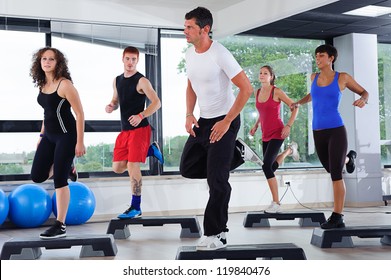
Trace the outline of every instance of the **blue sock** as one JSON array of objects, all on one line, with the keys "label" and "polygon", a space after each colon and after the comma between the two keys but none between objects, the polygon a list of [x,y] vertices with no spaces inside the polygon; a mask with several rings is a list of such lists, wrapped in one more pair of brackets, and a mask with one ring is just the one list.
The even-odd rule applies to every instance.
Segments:
[{"label": "blue sock", "polygon": [[131,206],[135,209],[139,211],[140,209],[141,200],[141,196],[132,195],[132,197]]},{"label": "blue sock", "polygon": [[152,156],[153,156],[154,152],[152,146],[153,145],[149,146],[148,153],[147,152],[147,157]]}]

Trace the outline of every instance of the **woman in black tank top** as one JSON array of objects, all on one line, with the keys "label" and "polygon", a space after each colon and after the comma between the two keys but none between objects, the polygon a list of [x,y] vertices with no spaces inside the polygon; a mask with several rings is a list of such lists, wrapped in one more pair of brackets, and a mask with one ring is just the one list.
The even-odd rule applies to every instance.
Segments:
[{"label": "woman in black tank top", "polygon": [[[75,155],[78,157],[85,155],[84,136],[84,115],[82,105],[77,91],[73,84],[68,68],[65,56],[58,50],[54,48],[46,47],[37,51],[33,56],[33,61],[30,73],[34,83],[39,89],[39,94],[37,100],[44,110],[44,119],[42,125],[39,139],[31,171],[32,180],[37,183],[41,183],[52,177],[54,181],[54,185],[56,193],[57,220],[54,225],[39,236],[44,239],[52,239],[66,236],[66,231],[65,220],[70,199],[70,193],[68,185],[68,177],[75,181],[77,178],[77,174],[73,166],[73,160]],[[76,115],[76,120],[71,111],[71,107]]]}]

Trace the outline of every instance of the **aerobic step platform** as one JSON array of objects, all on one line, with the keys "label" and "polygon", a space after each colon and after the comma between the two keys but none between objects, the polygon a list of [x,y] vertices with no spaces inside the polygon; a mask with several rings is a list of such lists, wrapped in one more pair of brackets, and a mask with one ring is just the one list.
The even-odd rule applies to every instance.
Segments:
[{"label": "aerobic step platform", "polygon": [[131,235],[129,230],[128,225],[133,225],[137,224],[145,226],[162,226],[165,224],[180,224],[182,229],[181,228],[180,238],[198,238],[202,235],[199,223],[197,217],[195,216],[188,217],[184,216],[175,216],[167,217],[144,217],[129,219],[120,219],[116,218],[111,220],[107,230],[107,234],[113,234],[115,239],[126,239]]},{"label": "aerobic step platform", "polygon": [[292,243],[278,243],[274,244],[257,244],[235,245],[229,245],[225,248],[212,251],[197,251],[195,246],[183,246],[178,248],[176,260],[193,260],[216,259],[239,260],[271,259],[296,260],[306,260],[306,256],[303,249]]},{"label": "aerobic step platform", "polygon": [[106,235],[70,235],[64,238],[52,239],[41,239],[38,237],[12,239],[4,243],[1,252],[1,260],[17,259],[28,260],[39,258],[42,254],[41,248],[52,249],[68,249],[74,246],[82,246],[79,257],[90,257],[111,256],[115,256],[117,253],[117,247],[114,241],[114,237],[108,234]]},{"label": "aerobic step platform", "polygon": [[321,248],[350,248],[354,247],[353,242],[350,236],[356,236],[360,238],[381,238],[380,241],[383,244],[387,245],[391,245],[391,226],[386,226],[382,225],[380,226],[357,226],[341,228],[329,229],[324,229],[318,228],[314,229],[311,240],[311,244]]},{"label": "aerobic step platform", "polygon": [[270,227],[269,219],[284,220],[293,220],[299,217],[299,225],[302,227],[318,227],[322,223],[326,221],[324,213],[320,212],[287,212],[275,213],[253,212],[247,212],[246,216],[243,223],[245,227]]}]

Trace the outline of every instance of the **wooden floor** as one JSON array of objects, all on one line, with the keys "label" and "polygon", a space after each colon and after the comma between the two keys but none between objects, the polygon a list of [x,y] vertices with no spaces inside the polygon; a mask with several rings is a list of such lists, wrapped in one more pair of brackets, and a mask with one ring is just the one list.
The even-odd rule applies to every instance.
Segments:
[{"label": "wooden floor", "polygon": [[[270,220],[271,228],[244,228],[243,223],[246,213],[234,213],[229,215],[229,232],[227,236],[228,244],[257,244],[280,243],[293,243],[302,248],[308,260],[391,260],[391,247],[380,243],[380,238],[363,238],[353,237],[354,248],[331,248],[323,249],[310,244],[314,227],[299,227],[299,219],[286,221]],[[131,260],[174,260],[179,246],[193,246],[199,242],[199,238],[180,238],[181,226],[177,224],[154,227],[144,227],[140,225],[129,225],[131,236],[126,239],[115,239],[118,250],[116,257],[92,257],[82,259]],[[345,212],[345,221],[347,226],[391,225],[391,206],[381,206],[383,207],[360,208],[347,208]],[[69,260],[78,259],[81,247],[77,246],[68,249],[54,249],[50,250],[42,249],[41,260]],[[67,236],[85,234],[105,234],[108,227],[108,222],[100,222],[98,223],[87,223],[83,225],[67,227]],[[0,246],[12,238],[18,238],[38,236],[46,227],[29,229],[0,229]],[[330,209],[323,209],[326,217],[330,216]],[[198,219],[202,229],[203,217],[199,215]],[[296,210],[301,212],[306,210]]]}]

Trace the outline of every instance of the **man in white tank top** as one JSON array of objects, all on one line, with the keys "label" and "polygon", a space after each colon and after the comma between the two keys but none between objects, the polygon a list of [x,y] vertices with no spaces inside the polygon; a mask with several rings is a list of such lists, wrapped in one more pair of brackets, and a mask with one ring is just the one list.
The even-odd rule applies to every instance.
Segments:
[{"label": "man in white tank top", "polygon": [[[244,162],[235,146],[236,137],[240,127],[240,113],[253,91],[251,84],[245,73],[229,51],[219,43],[210,39],[209,35],[213,22],[213,18],[209,10],[205,8],[199,7],[186,14],[185,19],[184,32],[187,42],[192,44],[186,54],[186,66],[188,77],[188,84],[186,92],[186,130],[190,134],[183,151],[180,166],[180,173],[187,178],[206,178],[209,186],[209,198],[204,215],[204,233],[205,237],[197,246],[197,250],[214,250],[226,247],[227,243],[226,237],[228,216],[228,204],[230,199],[231,187],[228,181],[230,171]],[[200,108],[200,117],[197,121],[193,113],[197,100]],[[240,89],[236,99],[233,93],[232,83]]]}]

